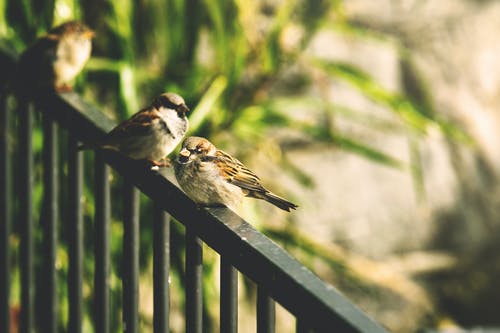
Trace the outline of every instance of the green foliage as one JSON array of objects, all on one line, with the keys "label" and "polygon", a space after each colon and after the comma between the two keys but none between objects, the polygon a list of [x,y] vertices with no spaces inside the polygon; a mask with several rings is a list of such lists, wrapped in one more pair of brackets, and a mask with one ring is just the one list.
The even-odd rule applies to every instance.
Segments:
[{"label": "green foliage", "polygon": [[[59,23],[65,19],[84,17],[97,32],[93,58],[87,67],[86,84],[79,87],[82,92],[118,119],[125,118],[149,102],[156,95],[166,90],[176,90],[184,96],[193,109],[191,133],[207,136],[217,141],[222,139],[221,133],[228,134],[244,144],[252,144],[278,127],[289,127],[310,135],[311,139],[333,144],[379,163],[401,167],[401,162],[354,137],[347,136],[326,123],[304,124],[296,121],[291,111],[284,109],[277,111],[272,104],[274,100],[292,98],[299,104],[309,98],[303,92],[306,87],[320,85],[312,75],[299,78],[297,87],[283,81],[282,75],[295,65],[304,66],[304,73],[320,70],[333,79],[345,82],[374,102],[395,113],[411,130],[423,135],[431,128],[436,128],[449,137],[465,141],[467,137],[455,127],[439,119],[428,103],[421,104],[403,93],[389,91],[366,73],[351,64],[328,61],[303,56],[304,52],[317,29],[326,28],[362,38],[374,35],[349,23],[343,18],[342,1],[310,1],[288,0],[276,5],[244,1],[202,1],[198,0],[136,1],[83,2],[60,0],[41,5],[27,0],[17,2],[2,0],[0,4],[7,24],[0,24],[0,32],[5,38],[14,39],[19,51],[35,37],[54,23]],[[330,114],[327,118],[342,117],[339,107],[320,103],[319,107]],[[286,32],[298,26],[300,36],[292,46],[287,45]],[[402,58],[408,57],[402,50]]]}]

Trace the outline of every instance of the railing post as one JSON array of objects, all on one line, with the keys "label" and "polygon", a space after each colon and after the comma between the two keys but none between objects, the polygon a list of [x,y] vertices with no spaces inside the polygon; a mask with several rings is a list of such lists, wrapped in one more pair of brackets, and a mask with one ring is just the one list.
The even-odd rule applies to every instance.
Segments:
[{"label": "railing post", "polygon": [[202,265],[203,257],[202,244],[201,240],[197,237],[195,232],[189,228],[186,228],[186,267],[185,271],[186,277],[185,289],[186,297],[186,308],[185,312],[186,326],[186,333],[202,333],[203,326],[202,315],[203,304],[202,291]]},{"label": "railing post", "polygon": [[153,243],[154,259],[153,263],[154,303],[154,311],[153,324],[155,333],[169,333],[169,313],[170,291],[170,279],[169,275],[170,271],[170,216],[159,206],[156,203],[154,209]]},{"label": "railing post", "polygon": [[[386,333],[385,329],[375,322],[332,287],[326,284],[282,249],[230,210],[222,207],[199,208],[165,177],[142,169],[131,172],[120,154],[106,154],[105,160],[126,178],[124,232],[124,260],[123,285],[124,330],[137,332],[138,326],[137,306],[138,250],[138,196],[133,183],[160,206],[186,225],[186,333],[201,333],[203,328],[202,265],[203,258],[202,241],[222,255],[223,261],[221,271],[222,279],[233,282],[223,284],[231,287],[221,292],[221,317],[228,317],[228,330],[235,328],[231,321],[238,316],[228,305],[237,302],[234,282],[236,271],[230,264],[234,264],[238,271],[257,283],[257,332],[275,332],[275,300],[299,319],[296,328],[300,333],[311,328],[319,332],[327,332],[333,327],[340,332],[375,332]],[[19,209],[21,291],[21,332],[32,333],[34,325],[33,320],[33,203],[32,192],[33,164],[31,131],[33,118],[25,102],[19,109],[19,167],[16,171],[19,175]],[[96,253],[95,292],[96,332],[110,332],[109,284],[109,192],[108,173],[100,155],[96,153],[96,190],[95,249]],[[61,124],[76,123],[82,126],[71,126],[76,136],[87,139],[101,136],[107,127],[106,122],[96,109],[87,106],[75,95],[52,95],[42,102],[55,111],[55,115]],[[169,251],[160,249],[155,260],[161,267],[163,259],[159,257]],[[157,237],[156,248],[162,246]],[[156,282],[165,282],[165,275]]]},{"label": "railing post", "polygon": [[314,333],[314,329],[313,331],[304,321],[299,318],[297,318],[296,321],[296,333]]},{"label": "railing post", "polygon": [[42,223],[43,233],[44,250],[42,275],[43,287],[40,292],[43,301],[38,302],[41,309],[41,325],[44,332],[51,333],[57,333],[58,317],[57,280],[56,261],[58,244],[57,239],[58,197],[58,164],[57,151],[58,147],[57,132],[57,124],[49,115],[42,110],[43,122],[43,170],[44,200],[41,219]]},{"label": "railing post", "polygon": [[25,101],[21,100],[18,110],[19,120],[19,212],[20,234],[21,241],[20,246],[21,295],[20,333],[31,333],[34,326],[34,265],[33,254],[34,247],[33,240],[33,194],[32,196],[33,172],[32,140],[33,118],[33,106]]},{"label": "railing post", "polygon": [[0,92],[0,296],[0,331],[5,332],[9,332],[10,320],[10,266],[9,262],[10,256],[10,235],[11,217],[10,213],[11,201],[11,180],[10,165],[11,161],[9,147],[10,123],[10,111],[7,104],[7,96],[5,92]]},{"label": "railing post", "polygon": [[124,217],[123,254],[123,318],[124,332],[131,333],[137,333],[139,325],[138,320],[138,287],[139,265],[139,192],[126,178],[124,181]]},{"label": "railing post", "polygon": [[229,260],[227,260],[225,256],[221,256],[221,267],[220,269],[221,273],[220,288],[221,292],[220,299],[220,321],[221,333],[236,333],[238,329],[238,272],[231,264]]},{"label": "railing post", "polygon": [[110,201],[109,168],[104,162],[100,154],[96,153],[94,162],[95,176],[95,206],[94,229],[95,272],[94,279],[94,328],[97,333],[110,333],[110,292],[109,287],[110,265],[110,235]]},{"label": "railing post", "polygon": [[263,288],[259,286],[257,292],[257,333],[275,333],[275,302]]},{"label": "railing post", "polygon": [[82,296],[83,276],[83,260],[84,256],[83,249],[83,229],[82,208],[81,201],[82,197],[83,171],[82,163],[83,159],[82,153],[78,151],[78,142],[74,135],[69,132],[68,159],[69,207],[68,221],[69,271],[68,275],[69,303],[69,318],[68,331],[74,333],[82,333],[82,312],[83,300]]}]

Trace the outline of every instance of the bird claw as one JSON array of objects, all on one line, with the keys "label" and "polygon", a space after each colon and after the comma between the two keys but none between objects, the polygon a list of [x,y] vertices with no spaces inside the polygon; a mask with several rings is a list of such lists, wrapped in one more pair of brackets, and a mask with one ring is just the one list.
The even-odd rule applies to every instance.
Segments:
[{"label": "bird claw", "polygon": [[63,84],[55,87],[55,91],[59,93],[69,92],[73,90],[73,89],[70,85],[66,84]]}]

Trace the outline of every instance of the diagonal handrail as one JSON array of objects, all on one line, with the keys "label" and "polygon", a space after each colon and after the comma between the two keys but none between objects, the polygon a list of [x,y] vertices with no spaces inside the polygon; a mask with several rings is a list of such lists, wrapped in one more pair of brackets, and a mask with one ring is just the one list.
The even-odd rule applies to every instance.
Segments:
[{"label": "diagonal handrail", "polygon": [[[107,151],[106,154],[98,153],[110,165],[128,181],[132,183],[153,200],[157,206],[162,208],[191,230],[208,245],[220,254],[241,272],[247,276],[264,289],[277,301],[308,326],[312,327],[321,332],[387,332],[384,328],[374,321],[333,287],[325,283],[309,270],[263,234],[259,232],[235,213],[226,208],[200,208],[162,174],[148,169],[115,152]],[[38,98],[36,102],[45,112],[49,112],[63,127],[69,129],[71,133],[84,142],[93,141],[108,132],[115,124],[96,108],[82,100],[77,94],[71,92],[60,94],[50,93]]]}]

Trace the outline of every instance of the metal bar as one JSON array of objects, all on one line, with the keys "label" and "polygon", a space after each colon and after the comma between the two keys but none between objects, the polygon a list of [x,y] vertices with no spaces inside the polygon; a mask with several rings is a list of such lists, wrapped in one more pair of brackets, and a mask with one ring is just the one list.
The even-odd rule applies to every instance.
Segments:
[{"label": "metal bar", "polygon": [[154,307],[153,317],[154,333],[169,333],[169,314],[170,286],[170,280],[169,276],[170,270],[170,216],[165,213],[163,209],[155,204],[154,211],[153,253],[154,257],[153,266],[154,293],[153,297]]},{"label": "metal bar", "polygon": [[57,253],[57,244],[58,194],[58,159],[57,148],[58,144],[57,135],[57,124],[47,113],[43,113],[43,167],[44,201],[41,219],[43,231],[44,251],[42,277],[44,282],[42,290],[40,290],[44,302],[39,303],[41,306],[40,312],[42,315],[41,325],[44,332],[51,333],[57,332],[58,318],[57,279],[56,261]]},{"label": "metal bar", "polygon": [[109,168],[104,162],[100,154],[95,154],[94,168],[95,172],[95,205],[94,228],[94,237],[95,243],[94,247],[95,255],[94,296],[94,327],[96,332],[101,333],[110,333],[110,291],[109,287],[110,265],[110,197],[109,174]]},{"label": "metal bar", "polygon": [[[269,291],[270,295],[295,316],[302,318],[313,325],[312,329],[319,331],[327,331],[334,327],[343,332],[385,332],[387,331],[347,299],[332,286],[325,283],[281,248],[229,209],[222,207],[200,208],[185,196],[182,191],[160,174],[138,169],[130,170],[130,161],[119,154],[110,151],[106,156],[106,160],[119,172],[129,176],[140,189],[168,211],[178,220],[185,224],[188,231],[192,227],[194,233],[216,251],[230,259],[238,270]],[[188,279],[193,277],[188,274]]]},{"label": "metal bar", "polygon": [[186,333],[202,333],[203,326],[202,315],[203,304],[202,291],[202,260],[203,254],[201,241],[197,236],[195,231],[188,228],[186,228],[186,269],[185,267],[186,275],[185,291],[186,295],[186,307],[185,311],[186,315]]},{"label": "metal bar", "polygon": [[10,234],[11,220],[10,210],[11,204],[11,187],[10,164],[11,163],[9,147],[10,121],[10,111],[7,104],[7,95],[1,92],[0,97],[0,296],[0,331],[5,332],[10,332],[10,307],[9,303],[10,293],[10,267],[9,263],[10,253],[9,238]]},{"label": "metal bar", "polygon": [[19,211],[20,235],[20,255],[21,287],[21,300],[20,333],[32,333],[34,324],[34,265],[33,253],[34,249],[33,238],[33,197],[32,193],[33,177],[32,131],[33,125],[33,106],[21,100],[18,112],[19,118]]},{"label": "metal bar", "polygon": [[270,297],[268,292],[260,286],[258,286],[257,295],[257,333],[275,333],[275,304],[274,300]]},{"label": "metal bar", "polygon": [[82,198],[83,174],[83,159],[82,153],[78,151],[78,142],[72,133],[69,133],[68,160],[69,205],[68,228],[69,238],[68,236],[69,258],[68,287],[69,291],[69,315],[68,332],[81,333],[82,329],[83,297],[82,299],[83,275],[83,224],[81,198]]},{"label": "metal bar", "polygon": [[124,332],[129,332],[134,333],[138,332],[138,288],[139,266],[139,192],[132,184],[125,179],[124,184],[124,216],[123,221],[124,225],[123,246],[123,322]]},{"label": "metal bar", "polygon": [[225,256],[221,256],[221,274],[220,287],[221,291],[220,300],[220,327],[221,333],[236,333],[238,330],[238,272],[226,258]]},{"label": "metal bar", "polygon": [[[190,228],[209,246],[222,255],[227,256],[239,271],[271,292],[271,296],[295,316],[301,318],[315,326],[311,328],[317,331],[328,331],[333,327],[342,332],[360,332],[381,333],[387,331],[330,285],[325,283],[281,248],[229,209],[223,208],[205,208],[201,209],[184,195],[181,190],[160,174],[144,170],[130,169],[130,160],[117,153],[110,152],[103,158],[119,173],[126,176],[147,195],[178,220]],[[52,110],[61,124],[78,124],[74,129],[75,133],[84,140],[94,140],[110,129],[113,123],[103,118],[103,114],[73,93],[66,93],[58,95],[48,95],[40,102]]]},{"label": "metal bar", "polygon": [[296,321],[296,333],[312,333],[315,331],[309,328],[311,327],[304,322],[304,321],[297,318]]}]

